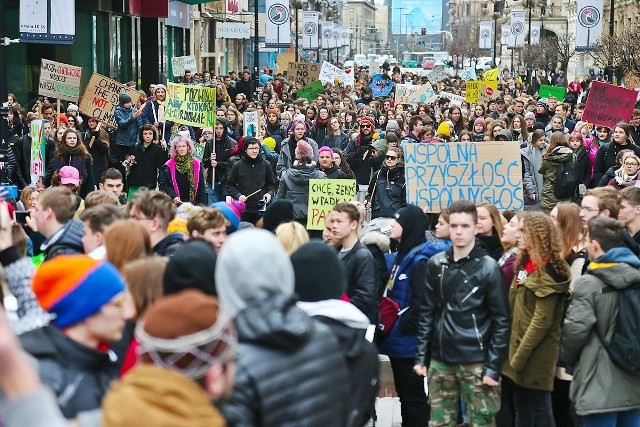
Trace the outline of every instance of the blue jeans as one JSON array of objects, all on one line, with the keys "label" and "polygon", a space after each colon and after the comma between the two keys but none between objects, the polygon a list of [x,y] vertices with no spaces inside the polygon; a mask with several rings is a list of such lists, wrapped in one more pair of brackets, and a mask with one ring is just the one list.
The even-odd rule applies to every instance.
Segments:
[{"label": "blue jeans", "polygon": [[629,410],[631,411],[614,412],[598,414],[595,414],[583,416],[583,427],[635,427],[640,426],[640,410]]},{"label": "blue jeans", "polygon": [[226,189],[225,184],[221,183],[217,183],[212,187],[207,184],[207,188],[208,204],[209,206],[213,206],[213,204],[220,201],[224,202],[226,197]]}]

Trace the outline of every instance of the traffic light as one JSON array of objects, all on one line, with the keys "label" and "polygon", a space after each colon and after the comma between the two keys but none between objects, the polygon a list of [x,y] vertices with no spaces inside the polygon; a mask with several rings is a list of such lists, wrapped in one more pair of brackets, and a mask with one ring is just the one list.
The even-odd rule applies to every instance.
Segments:
[{"label": "traffic light", "polygon": [[426,29],[427,28],[423,27],[421,29],[421,35],[424,35],[422,36],[426,35]]}]

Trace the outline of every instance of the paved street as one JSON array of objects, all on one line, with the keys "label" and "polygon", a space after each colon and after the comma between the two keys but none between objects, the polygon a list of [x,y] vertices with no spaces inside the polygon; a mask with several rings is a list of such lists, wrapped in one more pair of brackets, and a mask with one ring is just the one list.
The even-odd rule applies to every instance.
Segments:
[{"label": "paved street", "polygon": [[[401,421],[400,403],[395,390],[391,368],[388,358],[385,356],[380,356],[381,366],[381,373],[380,378],[381,384],[380,389],[376,403],[376,410],[378,418],[375,427],[401,427]],[[368,425],[373,427],[373,422]]]}]

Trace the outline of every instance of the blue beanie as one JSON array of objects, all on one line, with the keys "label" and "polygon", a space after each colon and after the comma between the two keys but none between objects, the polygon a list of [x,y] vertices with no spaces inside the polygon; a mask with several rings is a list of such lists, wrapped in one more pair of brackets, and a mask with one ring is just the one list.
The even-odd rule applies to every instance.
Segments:
[{"label": "blue beanie", "polygon": [[229,234],[237,230],[239,226],[241,219],[242,212],[245,210],[245,203],[234,199],[231,203],[223,202],[217,202],[212,205],[213,208],[219,209],[226,219],[230,222],[230,226],[227,229],[227,233]]}]

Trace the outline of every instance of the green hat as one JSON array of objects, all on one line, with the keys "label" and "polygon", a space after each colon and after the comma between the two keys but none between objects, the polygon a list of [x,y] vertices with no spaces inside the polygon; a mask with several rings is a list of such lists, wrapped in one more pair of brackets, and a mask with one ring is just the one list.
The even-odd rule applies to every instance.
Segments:
[{"label": "green hat", "polygon": [[124,92],[121,92],[119,95],[119,101],[118,101],[120,106],[124,106],[124,104],[132,102],[132,99],[130,95]]},{"label": "green hat", "polygon": [[374,149],[383,155],[387,155],[386,154],[388,150],[388,145],[385,139],[380,139],[375,141],[371,144]]}]

